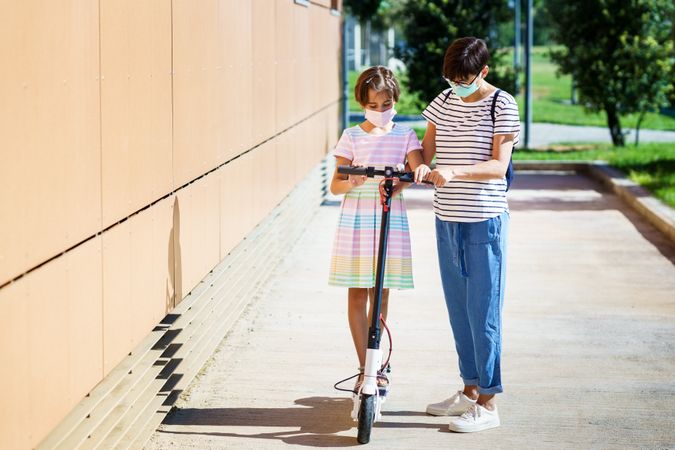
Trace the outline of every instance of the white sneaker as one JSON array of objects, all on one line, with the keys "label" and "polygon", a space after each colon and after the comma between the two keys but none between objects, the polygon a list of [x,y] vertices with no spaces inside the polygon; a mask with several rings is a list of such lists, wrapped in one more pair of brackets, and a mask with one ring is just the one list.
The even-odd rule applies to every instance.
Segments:
[{"label": "white sneaker", "polygon": [[463,414],[459,417],[451,419],[449,426],[449,431],[460,432],[475,432],[489,429],[497,427],[500,425],[500,421],[497,408],[491,411],[478,404],[475,404]]},{"label": "white sneaker", "polygon": [[449,398],[439,403],[429,404],[427,407],[426,412],[431,415],[438,416],[458,416],[467,411],[470,407],[476,403],[475,401],[464,395],[462,391],[459,391]]}]

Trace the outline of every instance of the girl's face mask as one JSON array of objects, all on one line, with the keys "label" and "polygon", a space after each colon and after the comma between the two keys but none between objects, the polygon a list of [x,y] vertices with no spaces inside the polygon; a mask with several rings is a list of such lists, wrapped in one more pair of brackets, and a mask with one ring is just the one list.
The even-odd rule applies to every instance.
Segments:
[{"label": "girl's face mask", "polygon": [[393,106],[386,110],[381,112],[369,109],[365,109],[365,118],[370,122],[377,127],[384,128],[391,122],[393,118],[397,113]]}]

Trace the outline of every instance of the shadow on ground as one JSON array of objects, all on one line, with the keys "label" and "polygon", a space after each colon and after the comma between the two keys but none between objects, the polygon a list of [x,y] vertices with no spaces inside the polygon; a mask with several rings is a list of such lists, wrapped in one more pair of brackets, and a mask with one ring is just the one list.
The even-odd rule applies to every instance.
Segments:
[{"label": "shadow on ground", "polygon": [[[241,438],[246,439],[276,439],[288,444],[316,447],[348,447],[360,445],[356,440],[356,423],[350,416],[352,405],[350,398],[308,397],[296,400],[293,407],[282,408],[188,408],[175,410],[163,422],[164,427],[158,432],[167,434]],[[375,424],[375,428],[429,428],[441,430],[445,428],[442,424],[382,421]],[[260,427],[277,427],[286,429],[265,433],[247,434],[242,432],[212,431],[214,427],[248,427],[252,429]],[[427,416],[423,412],[409,411],[389,411],[383,413],[384,417]],[[171,431],[170,426],[200,426],[209,427],[209,431]],[[351,436],[336,434],[354,429]]]}]

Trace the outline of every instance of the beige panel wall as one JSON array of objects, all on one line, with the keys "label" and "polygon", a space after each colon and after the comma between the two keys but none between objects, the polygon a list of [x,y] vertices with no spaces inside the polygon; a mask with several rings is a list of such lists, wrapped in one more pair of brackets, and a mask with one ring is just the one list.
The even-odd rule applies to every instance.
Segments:
[{"label": "beige panel wall", "polygon": [[235,82],[234,72],[224,65],[218,48],[222,46],[218,10],[219,0],[205,0],[200,2],[197,8],[192,0],[174,0],[173,5],[173,69],[174,73],[173,82],[174,125],[173,132],[174,184],[178,187],[213,168],[217,163],[218,142],[225,142],[226,136],[233,133],[232,122],[233,114],[228,111],[224,104],[224,86]]},{"label": "beige panel wall", "polygon": [[285,85],[276,78],[276,71],[278,56],[276,49],[277,30],[282,28],[276,20],[276,7],[270,7],[270,0],[254,0],[252,7],[252,48],[253,55],[251,105],[256,112],[255,117],[255,124],[252,128],[252,135],[254,142],[259,143],[275,135],[277,130],[276,117],[276,101],[277,89],[284,89]]},{"label": "beige panel wall", "polygon": [[339,18],[315,2],[308,7],[286,0],[141,0],[65,0],[47,3],[28,0],[6,4],[0,17],[0,99],[0,303],[0,385],[12,387],[0,398],[0,448],[29,448],[35,446],[93,386],[112,370],[185,295],[275,207],[325,154],[338,138],[339,87]]},{"label": "beige panel wall", "polygon": [[0,383],[6,387],[0,403],[0,448],[31,448],[103,377],[102,344],[101,257],[101,240],[98,236],[0,291],[0,353],[4,362],[0,368]]},{"label": "beige panel wall", "polygon": [[172,191],[172,149],[171,145],[172,107],[171,74],[171,0],[101,0],[101,119],[103,126],[101,131],[103,228]]},{"label": "beige panel wall", "polygon": [[191,184],[177,193],[177,200],[174,207],[178,208],[177,216],[179,223],[179,232],[174,233],[175,242],[180,246],[180,258],[175,260],[175,272],[182,280],[180,288],[176,293],[176,298],[180,299],[194,288],[201,279],[220,261],[219,222],[220,217],[219,206],[220,182],[214,174],[201,179]]},{"label": "beige panel wall", "polygon": [[102,239],[103,347],[97,351],[103,351],[104,373],[109,373],[153,328],[174,305],[175,256],[174,237],[180,233],[180,222],[174,214],[175,198],[172,196],[157,203],[142,213],[137,214],[103,234]]},{"label": "beige panel wall", "polygon": [[66,0],[58,2],[23,1],[7,3],[0,15],[0,137],[0,235],[3,239],[0,249],[0,285],[93,234],[101,229],[100,180],[100,160],[98,16],[98,2],[86,0]]}]

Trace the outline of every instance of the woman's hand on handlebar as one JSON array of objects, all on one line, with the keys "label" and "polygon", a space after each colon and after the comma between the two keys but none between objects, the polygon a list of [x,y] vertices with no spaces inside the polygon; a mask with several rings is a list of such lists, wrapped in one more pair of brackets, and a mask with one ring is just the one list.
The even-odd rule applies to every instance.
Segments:
[{"label": "woman's hand on handlebar", "polygon": [[428,166],[424,164],[420,164],[415,170],[414,172],[415,176],[414,177],[415,183],[421,183],[426,180],[426,177],[430,174],[431,170]]},{"label": "woman's hand on handlebar", "polygon": [[430,172],[426,179],[427,181],[431,181],[436,187],[441,187],[453,179],[455,176],[454,170],[451,168],[441,168],[443,169],[436,168]]}]

